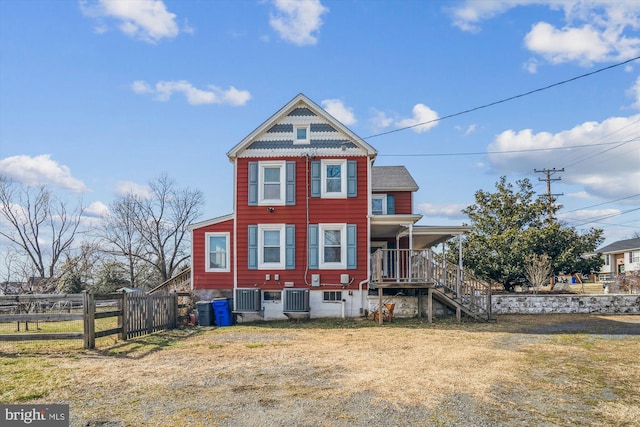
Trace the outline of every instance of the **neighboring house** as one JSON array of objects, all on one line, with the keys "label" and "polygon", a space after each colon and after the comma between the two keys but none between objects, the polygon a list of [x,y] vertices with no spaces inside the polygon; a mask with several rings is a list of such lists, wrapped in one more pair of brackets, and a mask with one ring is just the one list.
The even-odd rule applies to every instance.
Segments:
[{"label": "neighboring house", "polygon": [[600,281],[610,281],[616,276],[640,271],[640,238],[633,238],[615,242],[601,248],[595,252],[603,255],[604,263],[599,272],[598,277]]},{"label": "neighboring house", "polygon": [[[192,287],[199,298],[234,297],[234,311],[246,319],[282,319],[299,315],[310,317],[353,317],[362,315],[375,306],[382,306],[382,296],[395,294],[402,290],[409,293],[435,286],[434,280],[424,278],[427,271],[433,276],[433,257],[430,252],[396,252],[402,250],[430,248],[464,232],[467,227],[428,227],[415,225],[423,216],[413,213],[413,194],[419,187],[404,166],[373,167],[378,151],[301,93],[293,99],[234,147],[227,154],[233,164],[234,182],[234,213],[192,225]],[[370,285],[377,285],[378,298],[368,296]],[[378,258],[373,264],[370,254],[378,249]]]}]

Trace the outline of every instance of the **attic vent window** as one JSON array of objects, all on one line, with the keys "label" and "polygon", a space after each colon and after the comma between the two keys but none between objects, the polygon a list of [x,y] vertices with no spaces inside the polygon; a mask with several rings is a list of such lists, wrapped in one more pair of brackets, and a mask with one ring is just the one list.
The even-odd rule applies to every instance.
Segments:
[{"label": "attic vent window", "polygon": [[295,126],[294,129],[295,135],[294,144],[308,144],[310,143],[309,132],[309,126]]}]

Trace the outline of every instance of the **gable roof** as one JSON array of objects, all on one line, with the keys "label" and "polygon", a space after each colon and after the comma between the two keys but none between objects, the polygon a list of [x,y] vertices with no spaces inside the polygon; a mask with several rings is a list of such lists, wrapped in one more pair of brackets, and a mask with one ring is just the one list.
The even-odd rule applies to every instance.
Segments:
[{"label": "gable roof", "polygon": [[631,239],[622,240],[614,242],[597,250],[596,249],[596,253],[616,253],[623,252],[631,250],[640,250],[640,238],[633,238]]},{"label": "gable roof", "polygon": [[419,188],[417,184],[406,168],[403,166],[374,166],[372,169],[372,191],[417,191]]},{"label": "gable roof", "polygon": [[[349,139],[349,143],[358,148],[365,151],[370,158],[375,158],[377,151],[371,146],[323,109],[303,94],[300,93],[247,136],[229,151],[227,154],[230,160],[237,158],[239,154],[253,144],[260,135],[266,132],[278,132],[279,128],[278,121],[287,116],[319,116],[327,122],[327,131],[331,128],[343,133]],[[273,142],[258,147],[264,149],[272,149],[277,147]],[[318,144],[326,144],[326,141],[319,141]]]}]

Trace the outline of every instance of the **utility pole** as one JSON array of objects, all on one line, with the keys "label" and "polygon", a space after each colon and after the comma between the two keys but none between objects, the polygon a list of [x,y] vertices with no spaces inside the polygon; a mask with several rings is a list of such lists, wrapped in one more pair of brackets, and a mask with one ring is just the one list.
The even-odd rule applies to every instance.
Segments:
[{"label": "utility pole", "polygon": [[552,178],[551,175],[557,172],[564,172],[564,168],[560,169],[552,168],[554,169],[541,169],[543,170],[534,169],[534,173],[542,173],[546,174],[546,178],[538,178],[538,181],[546,181],[547,185],[548,212],[548,220],[550,224],[553,220],[552,213],[552,196],[560,196],[564,193],[559,193],[551,194],[551,181],[560,181],[561,177],[556,178]]}]

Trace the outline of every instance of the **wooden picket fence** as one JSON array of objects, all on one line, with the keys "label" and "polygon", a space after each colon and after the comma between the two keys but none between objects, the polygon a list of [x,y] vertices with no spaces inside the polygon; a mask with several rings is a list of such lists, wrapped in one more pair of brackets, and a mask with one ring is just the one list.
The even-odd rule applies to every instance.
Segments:
[{"label": "wooden picket fence", "polygon": [[[80,294],[50,295],[0,295],[0,324],[13,323],[17,324],[16,333],[0,333],[0,341],[51,340],[83,339],[85,349],[94,349],[96,338],[118,334],[119,339],[126,340],[162,330],[176,328],[189,314],[185,311],[190,305],[190,294],[183,292],[161,292],[150,294],[140,291],[129,292],[125,291],[104,295],[98,295],[88,292]],[[47,322],[67,322],[80,320],[84,323],[81,331],[39,333],[35,332],[27,332],[29,323],[37,325]],[[117,318],[117,326],[106,329],[96,330],[96,320],[109,318]],[[24,323],[24,331],[20,330],[20,323]]]}]

